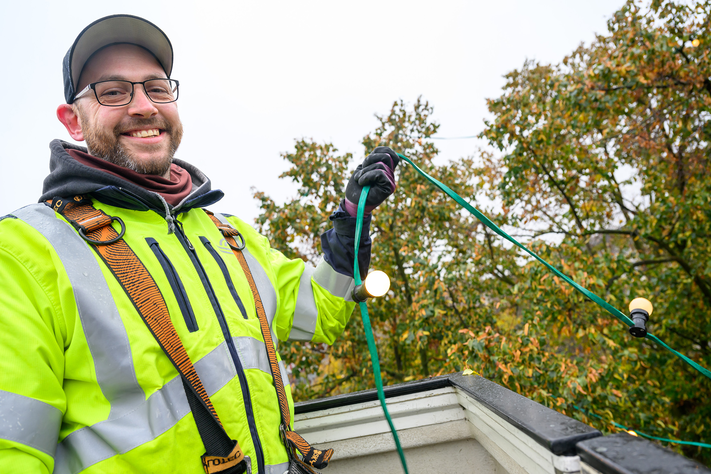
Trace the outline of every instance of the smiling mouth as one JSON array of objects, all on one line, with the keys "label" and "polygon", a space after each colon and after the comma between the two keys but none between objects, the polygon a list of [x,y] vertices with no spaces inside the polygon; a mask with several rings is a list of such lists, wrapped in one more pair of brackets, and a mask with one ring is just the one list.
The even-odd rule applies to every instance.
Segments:
[{"label": "smiling mouth", "polygon": [[123,133],[121,135],[128,136],[138,138],[145,138],[158,136],[162,133],[160,129],[151,129],[147,130],[136,130]]}]

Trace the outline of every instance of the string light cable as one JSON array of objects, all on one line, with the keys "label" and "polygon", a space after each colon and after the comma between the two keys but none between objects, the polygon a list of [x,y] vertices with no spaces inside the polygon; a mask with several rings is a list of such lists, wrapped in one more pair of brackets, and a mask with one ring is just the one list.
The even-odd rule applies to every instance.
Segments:
[{"label": "string light cable", "polygon": [[[367,306],[365,301],[359,301],[359,305],[368,347],[370,354],[376,386],[378,398],[394,439],[399,457],[404,470],[405,474],[409,473],[404,453],[396,430],[387,408],[383,388],[379,360],[368,312]],[[365,205],[370,186],[364,186],[362,190],[358,205],[357,212],[354,255],[354,277],[356,287],[363,285],[360,275],[358,260],[359,243],[362,230]]]}]

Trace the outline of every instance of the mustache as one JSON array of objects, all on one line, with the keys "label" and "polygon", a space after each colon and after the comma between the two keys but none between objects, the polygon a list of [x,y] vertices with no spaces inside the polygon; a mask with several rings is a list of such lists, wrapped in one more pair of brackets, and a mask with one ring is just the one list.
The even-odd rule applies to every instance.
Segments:
[{"label": "mustache", "polygon": [[132,119],[126,122],[118,124],[114,128],[114,134],[119,135],[138,128],[154,128],[163,130],[168,133],[172,133],[172,126],[165,120],[157,118],[150,118],[148,119]]}]

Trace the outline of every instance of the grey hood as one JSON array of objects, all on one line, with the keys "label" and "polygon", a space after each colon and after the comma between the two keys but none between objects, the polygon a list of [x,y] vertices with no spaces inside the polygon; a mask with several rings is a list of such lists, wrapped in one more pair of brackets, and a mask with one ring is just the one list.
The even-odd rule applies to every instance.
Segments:
[{"label": "grey hood", "polygon": [[50,142],[51,155],[50,162],[50,174],[44,179],[43,192],[38,201],[43,203],[56,197],[69,198],[78,195],[88,194],[102,202],[126,208],[138,210],[155,210],[163,214],[176,214],[197,207],[208,206],[220,200],[225,194],[220,190],[212,190],[209,178],[192,164],[174,158],[174,163],[188,171],[192,179],[192,192],[176,206],[172,207],[158,194],[147,190],[129,181],[78,162],[67,153],[66,149],[76,149],[86,153],[87,149],[56,139]]}]

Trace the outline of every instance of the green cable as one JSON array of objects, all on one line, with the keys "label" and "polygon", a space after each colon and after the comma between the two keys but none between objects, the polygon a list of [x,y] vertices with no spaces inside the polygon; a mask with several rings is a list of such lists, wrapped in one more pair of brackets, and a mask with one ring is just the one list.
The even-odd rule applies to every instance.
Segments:
[{"label": "green cable", "polygon": [[[361,301],[359,304],[369,350],[371,358],[378,397],[396,444],[397,449],[405,474],[409,474],[404,453],[397,432],[387,409],[380,371],[380,365],[366,303]],[[358,205],[356,223],[354,265],[354,276],[356,286],[362,284],[359,268],[358,259],[359,245],[363,222],[364,210],[366,201],[370,186],[365,186],[362,190]]]},{"label": "green cable", "polygon": [[[632,430],[624,425],[617,423],[613,421],[611,424],[616,427],[623,430],[628,431],[633,431],[638,435],[649,439],[661,441],[678,444],[689,445],[696,446],[704,448],[711,448],[711,444],[700,442],[677,440],[670,439],[658,437],[641,432],[636,430]],[[589,412],[581,408],[576,405],[573,405],[574,408],[584,413],[589,416],[595,417],[604,421],[603,417],[597,414]]]},{"label": "green cable", "polygon": [[[497,226],[483,214],[467,202],[451,189],[422,170],[413,162],[403,154],[398,153],[399,157],[411,165],[422,176],[453,199],[461,206],[467,210],[494,232],[523,250],[548,268],[549,270],[572,286],[576,290],[606,310],[612,315],[629,326],[633,326],[632,320],[619,310],[604,300],[580,285],[526,247]],[[654,341],[672,353],[711,380],[711,371],[702,366],[668,346],[658,338],[649,333],[645,337]]]}]

